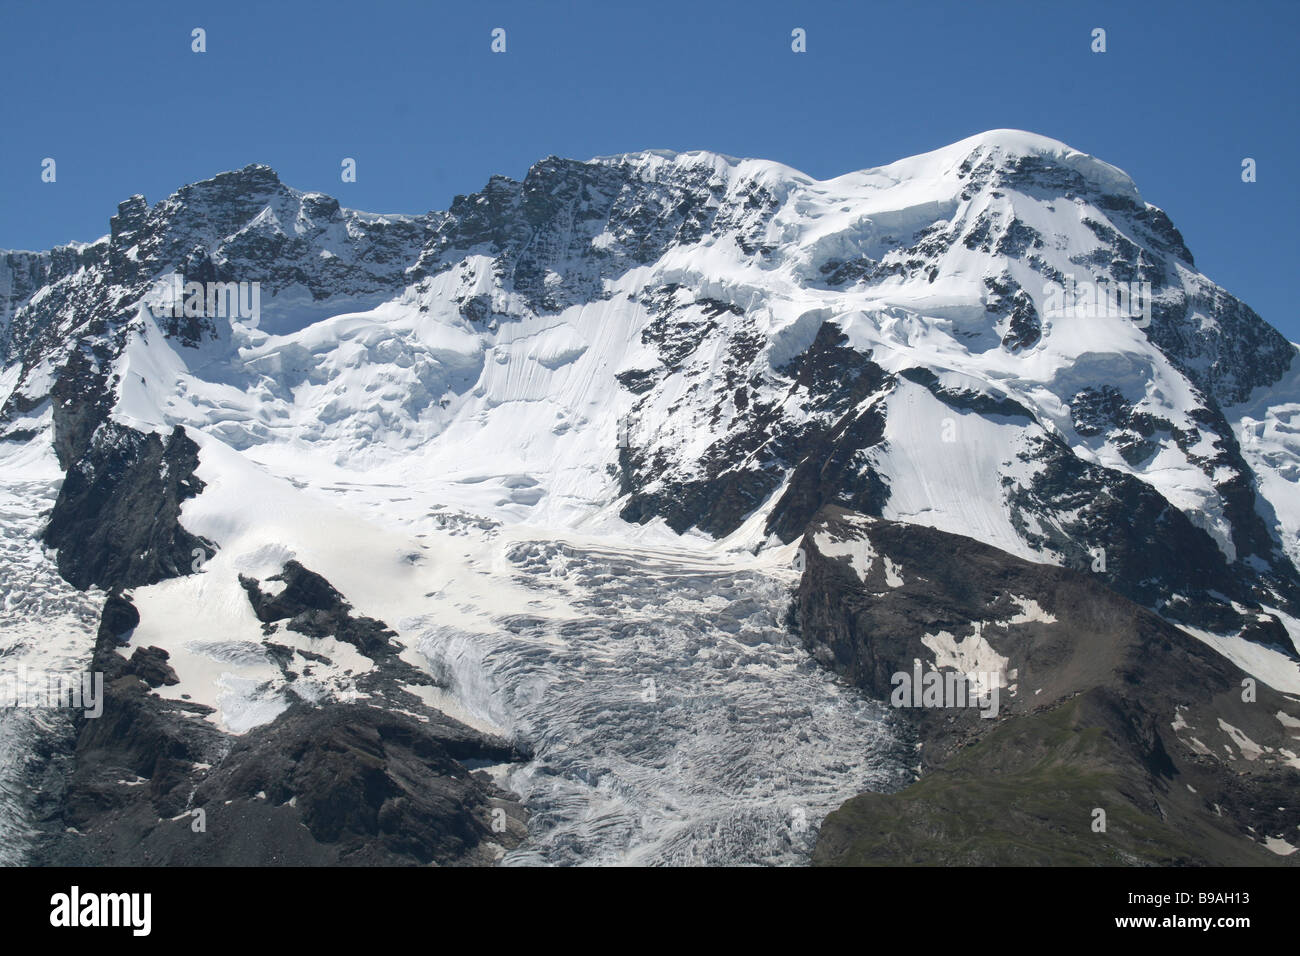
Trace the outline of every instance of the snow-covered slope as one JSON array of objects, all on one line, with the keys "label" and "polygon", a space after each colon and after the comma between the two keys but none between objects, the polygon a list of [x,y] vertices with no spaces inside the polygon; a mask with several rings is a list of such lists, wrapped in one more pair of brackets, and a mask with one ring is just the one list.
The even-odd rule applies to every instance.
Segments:
[{"label": "snow-covered slope", "polygon": [[[445,211],[410,217],[369,215],[285,186],[267,166],[251,166],[188,187],[150,208],[141,196],[123,202],[107,236],[87,246],[0,255],[0,432],[11,446],[53,450],[81,489],[126,461],[154,461],[134,433],[185,434],[198,450],[193,482],[174,490],[180,530],[167,539],[50,537],[68,580],[131,592],[142,619],[128,647],[164,647],[181,682],[157,691],[212,706],[212,723],[235,734],[271,720],[295,699],[364,699],[356,677],[377,665],[350,645],[277,633],[293,664],[273,662],[240,576],[266,582],[291,558],[328,579],[358,612],[394,628],[405,664],[440,676],[414,693],[426,704],[490,731],[549,739],[528,688],[526,644],[634,697],[679,654],[767,673],[795,667],[736,622],[706,623],[681,578],[780,580],[793,543],[827,503],[967,536],[1028,559],[1094,570],[1113,588],[1210,640],[1267,649],[1270,665],[1289,670],[1300,642],[1300,445],[1292,419],[1300,408],[1297,348],[1197,270],[1177,230],[1121,170],[1042,136],[998,129],[898,163],[820,181],[773,162],[661,151],[537,163],[521,183],[499,177]],[[711,636],[652,642],[641,673],[620,648],[575,644],[594,607],[613,608],[628,582],[571,569],[573,555],[588,570],[603,552],[647,575],[646,553],[666,553],[680,570],[660,575],[681,627]],[[205,283],[259,283],[259,315],[173,315],[165,292],[172,276]],[[1060,308],[1056,291],[1089,283],[1133,289],[1132,314]],[[831,745],[809,744],[805,774],[855,737],[851,720]],[[755,620],[781,620],[778,593],[755,582]],[[691,693],[721,714],[736,691]],[[692,853],[660,834],[651,842],[666,859]],[[171,445],[151,480],[176,481]],[[520,568],[521,549],[545,547],[550,559]],[[77,519],[94,524],[94,494],[78,499]],[[818,791],[841,796],[863,782],[847,779]],[[631,733],[622,760],[633,759],[645,736]],[[636,786],[615,767],[607,787]],[[692,721],[672,723],[684,747]]]}]

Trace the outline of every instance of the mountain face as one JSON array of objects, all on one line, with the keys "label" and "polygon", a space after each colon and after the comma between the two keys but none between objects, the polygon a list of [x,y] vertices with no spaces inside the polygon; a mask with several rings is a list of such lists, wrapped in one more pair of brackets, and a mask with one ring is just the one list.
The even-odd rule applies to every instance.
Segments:
[{"label": "mountain face", "polygon": [[[1090,573],[1027,562],[965,537],[829,508],[820,513],[804,540],[807,565],[795,605],[806,643],[818,660],[912,716],[922,773],[918,782],[896,793],[862,793],[824,821],[813,860],[819,864],[1030,865],[1247,865],[1261,863],[1258,843],[1300,828],[1300,815],[1290,799],[1300,765],[1296,745],[1300,700],[1260,683],[1209,647],[1107,588]],[[920,662],[934,662],[929,672],[977,674],[964,706],[924,706],[928,686]]]},{"label": "mountain face", "polygon": [[[1211,827],[1215,848],[1202,858],[1157,838],[1115,850],[1123,860],[1284,860],[1297,822],[1255,813],[1259,795],[1294,781],[1300,634],[1300,369],[1294,345],[1198,271],[1179,232],[1122,171],[1047,138],[1004,129],[882,167],[819,182],[777,163],[655,151],[580,162],[551,158],[425,216],[370,215],[284,185],[268,166],[252,166],[186,187],[152,207],[139,195],[121,203],[106,238],[40,253],[0,253],[0,440],[7,524],[41,536],[3,551],[6,606],[81,608],[88,590],[106,609],[97,627],[69,609],[57,653],[27,612],[0,618],[8,657],[108,674],[105,722],[70,720],[41,772],[64,780],[64,797],[24,811],[37,853],[66,862],[89,857],[95,832],[126,833],[114,854],[148,845],[151,862],[251,861],[256,843],[207,851],[158,824],[209,806],[263,834],[295,834],[285,858],[303,862],[799,862],[811,855],[820,819],[862,790],[900,804],[832,815],[815,858],[826,863],[923,851],[861,844],[855,822],[941,813],[910,798],[912,738],[941,755],[969,737],[974,779],[1035,719],[1059,736],[1101,727],[1107,772],[1162,793],[1193,775],[1239,811],[1207,824],[1187,798],[1143,827]],[[964,647],[991,604],[1016,616],[1012,592],[1045,608],[1067,579],[1072,621],[1043,641],[993,643],[1000,669],[1052,669],[1053,693],[1027,712],[1018,698],[992,720],[950,721],[888,707],[890,668],[962,669],[966,656],[934,650],[936,628]],[[1215,700],[1241,674],[1260,680],[1280,717],[1219,716],[1269,759],[1259,792],[1224,784],[1230,765],[1192,768],[1194,746],[1156,726],[1190,684]],[[904,569],[925,557],[924,581],[951,578],[952,595],[843,577],[861,557],[826,522],[885,529]],[[1201,747],[1217,746],[1215,706],[1194,710]],[[431,804],[404,766],[437,779],[450,795]],[[1041,662],[1067,652],[1094,665],[1056,670]],[[970,557],[993,570],[961,583]]]}]

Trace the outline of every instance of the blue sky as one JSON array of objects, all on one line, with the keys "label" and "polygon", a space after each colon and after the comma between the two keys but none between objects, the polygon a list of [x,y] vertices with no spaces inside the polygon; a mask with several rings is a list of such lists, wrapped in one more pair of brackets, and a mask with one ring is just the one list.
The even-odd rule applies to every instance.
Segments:
[{"label": "blue sky", "polygon": [[[0,29],[0,248],[37,248],[104,235],[117,202],[138,191],[154,203],[181,185],[251,162],[269,162],[289,185],[336,194],[345,205],[377,212],[422,212],[479,189],[494,172],[520,178],[532,162],[551,154],[580,158],[644,148],[706,149],[777,160],[823,178],[926,151],[989,128],[1018,127],[1052,136],[1124,168],[1180,228],[1202,271],[1250,304],[1294,341],[1300,341],[1300,315],[1290,283],[1300,252],[1296,54],[1300,1],[1061,3],[1008,0],[801,2],[666,0],[636,5],[562,0],[284,3],[184,2],[43,3],[5,0]],[[341,158],[357,159],[357,183],[340,182]],[[790,52],[792,28],[807,30],[808,53]],[[1242,157],[1258,161],[1258,182],[1241,182]],[[506,28],[507,53],[490,52],[492,28]],[[192,28],[207,30],[207,53],[191,53]],[[1089,50],[1094,27],[1107,29],[1107,53]],[[44,157],[57,159],[57,183],[40,182]]]}]

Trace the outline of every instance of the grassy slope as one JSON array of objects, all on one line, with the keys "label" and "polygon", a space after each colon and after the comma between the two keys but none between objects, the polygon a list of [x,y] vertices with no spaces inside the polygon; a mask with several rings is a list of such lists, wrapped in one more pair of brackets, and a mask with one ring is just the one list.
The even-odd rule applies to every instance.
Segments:
[{"label": "grassy slope", "polygon": [[[1151,791],[1150,774],[1104,726],[1089,695],[1080,695],[1042,712],[1008,720],[903,791],[891,794],[861,794],[833,813],[824,822],[813,862],[817,865],[1125,865],[1269,864],[1280,860],[1228,831],[1206,824],[1176,787],[1161,793]],[[1092,832],[1092,807],[1106,810],[1106,833]]]}]

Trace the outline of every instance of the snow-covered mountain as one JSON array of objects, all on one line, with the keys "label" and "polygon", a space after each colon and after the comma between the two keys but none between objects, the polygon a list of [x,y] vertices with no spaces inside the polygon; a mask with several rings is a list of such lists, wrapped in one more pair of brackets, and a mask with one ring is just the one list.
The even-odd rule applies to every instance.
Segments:
[{"label": "snow-covered mountain", "polygon": [[[552,157],[425,216],[370,215],[286,186],[264,165],[187,186],[154,206],[132,196],[96,243],[0,255],[0,452],[8,527],[29,528],[49,508],[42,541],[3,550],[5,611],[39,598],[79,621],[58,660],[124,667],[151,688],[135,702],[165,724],[183,710],[212,732],[176,747],[186,765],[155,773],[156,752],[133,771],[177,814],[204,797],[232,744],[295,717],[301,705],[373,703],[427,725],[449,714],[496,764],[475,800],[534,814],[526,835],[477,823],[471,844],[515,860],[800,860],[808,854],[818,820],[854,793],[897,785],[907,773],[886,710],[816,667],[782,626],[801,538],[827,505],[962,536],[1030,561],[1080,570],[1203,642],[1282,693],[1300,694],[1300,449],[1298,348],[1197,270],[1179,232],[1121,170],[1039,135],[999,129],[918,157],[820,182],[776,163],[660,150],[577,162]],[[0,632],[11,659],[51,652],[28,611]],[[84,589],[124,596],[120,629],[84,622]]]}]

